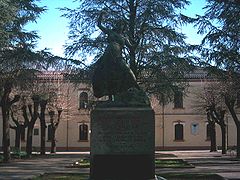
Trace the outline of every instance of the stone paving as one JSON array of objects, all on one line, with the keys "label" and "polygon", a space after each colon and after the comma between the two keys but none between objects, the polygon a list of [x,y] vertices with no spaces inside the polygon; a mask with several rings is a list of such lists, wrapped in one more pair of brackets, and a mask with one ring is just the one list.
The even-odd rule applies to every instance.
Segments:
[{"label": "stone paving", "polygon": [[[83,168],[82,169],[76,168],[69,168],[65,167],[68,166],[75,161],[79,160],[79,158],[90,154],[87,152],[82,153],[78,152],[74,153],[62,152],[57,154],[40,158],[36,158],[28,160],[19,160],[11,162],[7,164],[3,163],[0,163],[0,179],[8,180],[9,179],[13,180],[26,179],[30,179],[35,176],[46,173],[55,173],[59,172],[64,173],[89,173],[89,168]],[[195,166],[195,168],[166,168],[156,169],[156,174],[185,172],[188,173],[214,173],[218,174],[226,179],[240,179],[240,160],[237,160],[234,156],[226,155],[222,156],[220,152],[198,151],[163,151],[159,152],[156,152],[156,154],[161,153],[169,154],[173,154],[178,157],[165,157],[168,158],[179,159],[183,159],[187,161]]]},{"label": "stone paving", "polygon": [[158,174],[169,173],[184,173],[182,172],[189,173],[212,173],[217,174],[221,176],[226,179],[231,179],[240,180],[240,160],[238,160],[232,155],[226,154],[228,155],[222,155],[220,151],[219,152],[199,151],[177,151],[165,152],[166,151],[160,153],[170,153],[175,155],[178,157],[173,158],[183,159],[192,164],[196,167],[194,168],[172,168],[156,169],[156,173]]},{"label": "stone paving", "polygon": [[28,160],[18,160],[7,164],[3,163],[0,164],[0,179],[8,180],[9,179],[13,180],[26,179],[31,179],[32,177],[40,175],[46,173],[53,173],[57,172],[64,173],[64,172],[69,173],[77,173],[82,172],[89,173],[89,169],[81,169],[81,172],[79,169],[75,168],[66,168],[66,166],[68,166],[75,161],[79,160],[79,158],[84,154],[80,153],[63,153],[59,154],[53,155],[49,157],[45,157]]}]

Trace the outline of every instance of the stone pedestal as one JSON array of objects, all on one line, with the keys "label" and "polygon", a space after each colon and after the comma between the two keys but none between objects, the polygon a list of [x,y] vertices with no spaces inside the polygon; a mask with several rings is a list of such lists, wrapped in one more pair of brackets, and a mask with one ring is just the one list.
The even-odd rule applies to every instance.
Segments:
[{"label": "stone pedestal", "polygon": [[116,180],[143,180],[154,179],[155,175],[154,153],[155,149],[155,126],[154,113],[152,109],[148,107],[144,108],[96,108],[91,113],[91,161],[90,176],[91,180],[103,180],[107,179]]}]

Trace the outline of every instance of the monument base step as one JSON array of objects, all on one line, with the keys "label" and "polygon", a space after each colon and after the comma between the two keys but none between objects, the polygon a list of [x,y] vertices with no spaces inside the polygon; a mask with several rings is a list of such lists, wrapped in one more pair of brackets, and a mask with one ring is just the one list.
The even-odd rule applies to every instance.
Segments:
[{"label": "monument base step", "polygon": [[[168,180],[160,176],[158,176],[154,175],[156,176],[152,179],[144,179],[147,180]],[[100,179],[103,180],[129,180],[125,178],[121,179]],[[90,180],[99,180],[97,179],[91,179],[93,178],[89,179]],[[133,180],[135,179],[130,179]]]},{"label": "monument base step", "polygon": [[156,176],[155,174],[155,179],[153,180],[168,180],[160,176]]},{"label": "monument base step", "polygon": [[98,178],[99,179],[117,179],[121,180],[122,179],[127,178],[130,180],[139,180],[154,179],[154,170],[155,172],[154,163],[154,157],[151,155],[138,154],[140,155],[95,155],[92,157],[91,164],[91,177],[94,179]]}]

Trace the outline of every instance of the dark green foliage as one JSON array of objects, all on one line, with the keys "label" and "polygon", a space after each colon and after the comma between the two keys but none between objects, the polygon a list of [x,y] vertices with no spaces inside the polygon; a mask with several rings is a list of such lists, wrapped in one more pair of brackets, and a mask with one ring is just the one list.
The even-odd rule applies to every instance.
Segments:
[{"label": "dark green foliage", "polygon": [[202,57],[206,63],[213,65],[220,68],[220,69],[238,71],[239,73],[240,67],[240,45],[239,41],[240,33],[239,28],[240,30],[240,18],[239,20],[240,12],[240,3],[233,1],[222,1],[208,0],[205,9],[205,14],[202,16],[198,16],[196,26],[198,26],[198,33],[205,34],[205,36],[202,41],[201,48],[200,47]]},{"label": "dark green foliage", "polygon": [[42,7],[38,7],[35,3],[35,0],[0,0],[1,16],[0,22],[1,28],[1,33],[5,35],[0,38],[6,37],[6,41],[1,41],[4,42],[1,46],[1,50],[3,50],[2,48],[10,49],[14,47],[22,48],[26,46],[27,45],[31,46],[30,45],[34,44],[34,40],[38,37],[37,36],[36,32],[32,31],[33,32],[28,32],[23,29],[23,26],[30,22],[35,22],[36,18],[46,9]]},{"label": "dark green foliage", "polygon": [[[115,1],[89,0],[79,1],[79,7],[75,9],[70,9],[64,8],[64,16],[70,20],[69,42],[66,46],[66,54],[70,56],[79,55],[84,62],[89,55],[95,56],[96,61],[102,54],[106,44],[106,38],[97,27],[97,22],[100,12],[104,12],[106,17],[103,23],[105,27],[112,28],[117,21],[121,20],[125,21],[127,25],[127,29],[125,33],[129,38],[131,45],[124,50],[124,57],[137,78],[144,88],[149,87],[147,90],[152,93],[156,93],[167,94],[166,99],[172,96],[174,90],[180,86],[185,86],[181,84],[184,74],[191,64],[191,59],[187,54],[188,45],[184,42],[185,36],[177,30],[183,24],[193,20],[178,12],[190,3],[186,0],[167,1],[141,0],[132,0],[128,1],[116,0]],[[151,83],[151,87],[148,85]]]},{"label": "dark green foliage", "polygon": [[43,7],[39,7],[35,4],[35,0],[0,0],[0,8],[6,8],[10,10],[1,12],[6,18],[0,19],[0,24],[2,25],[0,31],[5,39],[1,39],[0,50],[0,69],[1,79],[7,79],[15,77],[19,74],[22,69],[31,68],[35,67],[40,58],[33,50],[35,42],[38,37],[35,31],[28,32],[23,29],[25,25],[30,22],[35,22],[36,18],[46,9]]},{"label": "dark green foliage", "polygon": [[11,32],[7,31],[7,25],[11,23],[15,18],[14,14],[16,14],[17,10],[17,8],[16,7],[11,5],[11,1],[4,0],[0,0],[0,46],[1,48],[5,46],[7,43]]},{"label": "dark green foliage", "polygon": [[1,93],[0,101],[0,105],[2,109],[3,129],[3,137],[2,141],[4,160],[7,163],[10,159],[10,133],[9,114],[10,108],[15,102],[19,101],[20,97],[18,94],[13,99],[9,97],[15,84],[18,76],[20,75],[22,76],[28,72],[26,69],[31,69],[36,66],[36,60],[40,60],[36,56],[36,54],[32,50],[37,36],[35,32],[26,32],[23,28],[27,23],[35,21],[38,16],[44,11],[45,8],[39,7],[35,4],[35,0],[0,0],[0,10],[2,10],[0,13],[1,16],[0,21],[0,31],[1,35],[0,42],[0,95]]},{"label": "dark green foliage", "polygon": [[225,1],[207,0],[207,4],[205,8],[205,14],[202,16],[198,16],[196,20],[196,25],[199,31],[197,32],[205,35],[200,46],[196,49],[201,53],[202,58],[202,62],[208,69],[219,81],[221,83],[219,87],[219,94],[222,98],[235,123],[237,131],[237,157],[240,157],[240,120],[236,114],[235,105],[237,100],[237,96],[240,92],[240,83],[239,79],[240,67],[240,43],[239,39],[240,35],[240,5],[239,1],[235,0],[231,1]]},{"label": "dark green foliage", "polygon": [[11,157],[15,159],[22,159],[27,158],[27,153],[25,151],[21,151],[18,149],[13,149],[12,154],[12,156]]}]

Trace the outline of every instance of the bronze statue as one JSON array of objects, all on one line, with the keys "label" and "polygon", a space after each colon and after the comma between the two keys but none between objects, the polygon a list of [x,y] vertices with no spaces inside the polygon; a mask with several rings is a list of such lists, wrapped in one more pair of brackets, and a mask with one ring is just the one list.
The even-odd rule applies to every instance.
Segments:
[{"label": "bronze statue", "polygon": [[114,28],[110,29],[107,28],[102,25],[103,13],[101,13],[98,19],[98,27],[107,35],[108,45],[104,53],[95,64],[95,68],[93,77],[92,81],[94,94],[95,97],[99,98],[106,95],[111,99],[114,95],[124,92],[131,88],[135,88],[139,89],[136,79],[133,73],[124,60],[123,61],[122,51],[125,45],[131,46],[129,40],[123,35],[125,24],[123,21],[119,21]]}]

